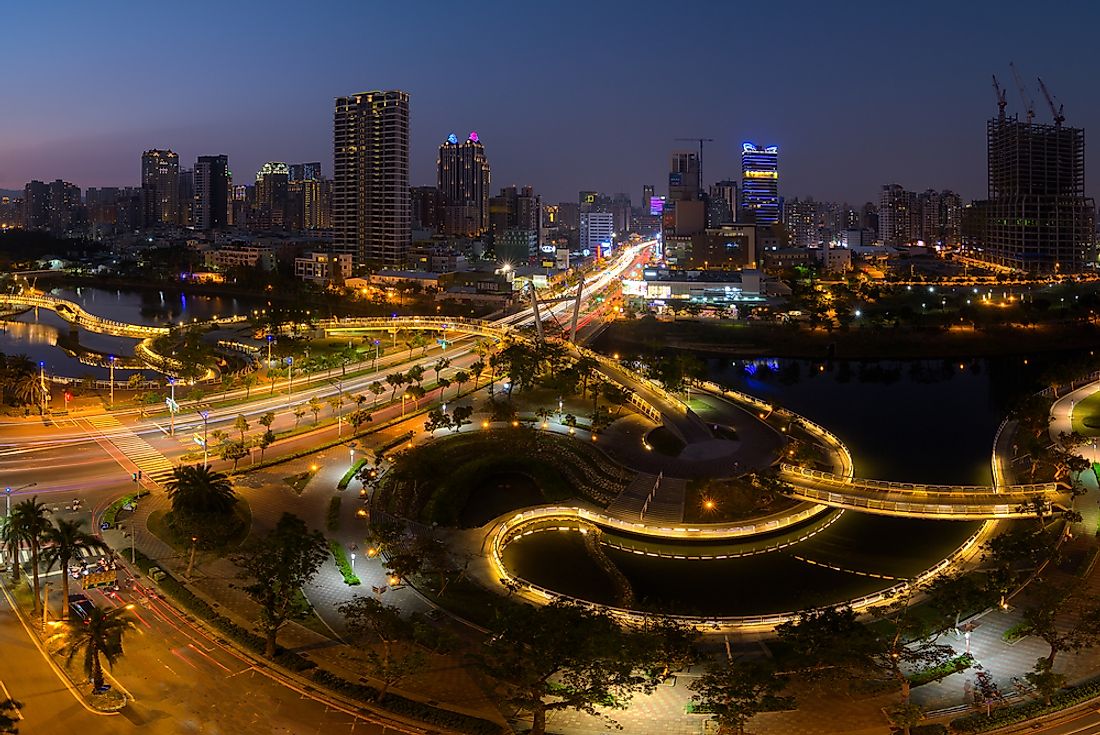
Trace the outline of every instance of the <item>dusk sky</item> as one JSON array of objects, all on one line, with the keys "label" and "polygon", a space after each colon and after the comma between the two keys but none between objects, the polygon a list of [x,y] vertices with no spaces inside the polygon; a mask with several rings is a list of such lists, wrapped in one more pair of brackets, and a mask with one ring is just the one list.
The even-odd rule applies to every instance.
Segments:
[{"label": "dusk sky", "polygon": [[0,188],[21,188],[27,180],[65,178],[82,187],[138,185],[141,150],[172,147],[189,168],[199,154],[227,153],[236,183],[251,182],[263,161],[319,161],[331,177],[333,97],[371,89],[403,89],[411,94],[411,183],[434,184],[436,148],[449,132],[479,132],[492,167],[492,187],[531,184],[549,201],[575,200],[579,189],[628,193],[637,204],[643,183],[665,192],[669,153],[683,146],[675,137],[710,136],[703,163],[706,182],[738,176],[741,141],[780,146],[780,194],[862,202],[876,198],[880,185],[896,181],[911,189],[952,188],[968,199],[985,195],[985,120],[996,113],[991,72],[1009,88],[1009,112],[1022,110],[1008,64],[1014,60],[1031,87],[1039,120],[1050,121],[1050,113],[1034,82],[1038,74],[1065,106],[1067,123],[1087,129],[1089,195],[1100,196],[1100,101],[1095,78],[1100,6],[1086,2],[815,3],[671,2],[335,2],[153,2],[59,2],[6,5],[2,33],[6,70],[0,127]]}]

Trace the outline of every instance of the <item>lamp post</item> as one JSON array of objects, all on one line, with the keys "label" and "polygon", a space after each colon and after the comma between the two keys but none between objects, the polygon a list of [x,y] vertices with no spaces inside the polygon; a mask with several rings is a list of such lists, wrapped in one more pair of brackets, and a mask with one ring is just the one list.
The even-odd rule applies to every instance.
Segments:
[{"label": "lamp post", "polygon": [[175,414],[178,409],[178,405],[175,399],[175,386],[176,382],[175,378],[169,378],[170,394],[168,405],[170,417],[170,436],[174,436],[175,431],[174,426],[174,418]]},{"label": "lamp post", "polygon": [[114,371],[116,358],[113,354],[108,357],[110,376],[110,384],[109,388],[110,394],[109,406],[113,409],[114,395],[115,384],[114,379]]},{"label": "lamp post", "polygon": [[191,545],[190,556],[188,565],[185,576],[190,580],[192,575],[196,554],[197,540],[197,536],[191,536]]},{"label": "lamp post", "polygon": [[375,349],[375,353],[374,358],[372,365],[372,371],[376,369],[377,363],[379,357],[380,343],[380,339],[374,339],[373,341]]},{"label": "lamp post", "polygon": [[288,373],[288,396],[292,393],[293,389],[292,374],[293,357],[288,356],[284,360],[287,367]]},{"label": "lamp post", "polygon": [[203,421],[204,430],[203,435],[203,445],[204,453],[203,460],[204,466],[208,464],[208,432],[207,434],[208,426],[209,411],[204,409],[199,412],[199,414]]},{"label": "lamp post", "polygon": [[403,393],[402,398],[402,418],[404,418],[405,414],[405,405],[406,401],[409,397],[408,393]]},{"label": "lamp post", "polygon": [[44,361],[39,361],[40,375],[41,405],[41,413],[44,417],[46,410],[46,405],[49,395],[46,386],[44,372]]},{"label": "lamp post", "polygon": [[37,486],[37,482],[31,482],[13,490],[11,487],[5,487],[4,491],[6,498],[6,516],[10,518],[11,512],[11,497],[13,493],[26,489]]},{"label": "lamp post", "polygon": [[271,366],[271,356],[272,344],[275,337],[271,334],[266,335],[267,347],[267,364],[269,369]]}]

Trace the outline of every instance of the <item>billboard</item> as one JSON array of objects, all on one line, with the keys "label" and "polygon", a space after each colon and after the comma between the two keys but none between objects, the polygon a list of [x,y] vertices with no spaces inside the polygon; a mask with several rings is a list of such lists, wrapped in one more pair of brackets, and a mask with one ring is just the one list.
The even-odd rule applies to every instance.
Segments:
[{"label": "billboard", "polygon": [[659,216],[663,213],[665,201],[664,197],[655,196],[650,198],[648,205],[649,205],[649,214],[652,216]]}]

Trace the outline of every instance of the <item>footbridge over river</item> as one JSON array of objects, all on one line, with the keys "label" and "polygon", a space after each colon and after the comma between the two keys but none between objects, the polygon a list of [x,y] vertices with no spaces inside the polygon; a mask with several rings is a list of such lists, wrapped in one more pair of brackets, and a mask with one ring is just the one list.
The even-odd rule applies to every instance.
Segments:
[{"label": "footbridge over river", "polygon": [[[116,336],[144,339],[161,336],[169,333],[170,327],[126,323],[97,316],[86,311],[80,304],[48,294],[23,292],[12,294],[0,294],[0,308],[7,306],[33,308],[44,308],[53,311],[65,320],[88,331]],[[247,317],[239,316],[215,320],[211,323],[223,324],[242,321]]]},{"label": "footbridge over river", "polygon": [[830,473],[782,463],[779,476],[792,486],[792,496],[824,505],[875,514],[944,520],[985,520],[1035,517],[1037,500],[1046,512],[1068,507],[1069,495],[1053,483],[1004,486],[996,489],[990,486],[956,486],[893,482],[844,477]]}]

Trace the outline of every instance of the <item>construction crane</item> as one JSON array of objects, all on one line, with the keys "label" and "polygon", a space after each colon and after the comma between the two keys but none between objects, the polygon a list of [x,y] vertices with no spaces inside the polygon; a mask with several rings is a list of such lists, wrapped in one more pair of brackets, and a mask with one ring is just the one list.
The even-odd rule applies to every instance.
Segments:
[{"label": "construction crane", "polygon": [[1063,112],[1063,105],[1057,102],[1050,92],[1041,78],[1037,78],[1040,89],[1045,97],[1051,110],[1054,122],[1056,127],[1060,127],[1065,119]]},{"label": "construction crane", "polygon": [[1035,114],[1033,101],[1028,94],[1020,76],[1013,62],[1010,62],[1009,65],[1011,69],[1022,100],[1025,107],[1026,117],[1026,122],[1030,125],[1033,121]]},{"label": "construction crane", "polygon": [[998,118],[1002,123],[1005,119],[1005,112],[1007,104],[1007,91],[1001,87],[995,75],[993,75],[992,80],[997,99],[998,111]]},{"label": "construction crane", "polygon": [[698,168],[699,172],[699,185],[701,190],[703,186],[702,169],[703,146],[705,142],[714,142],[713,138],[675,138],[676,141],[693,142],[698,142],[699,148]]}]

